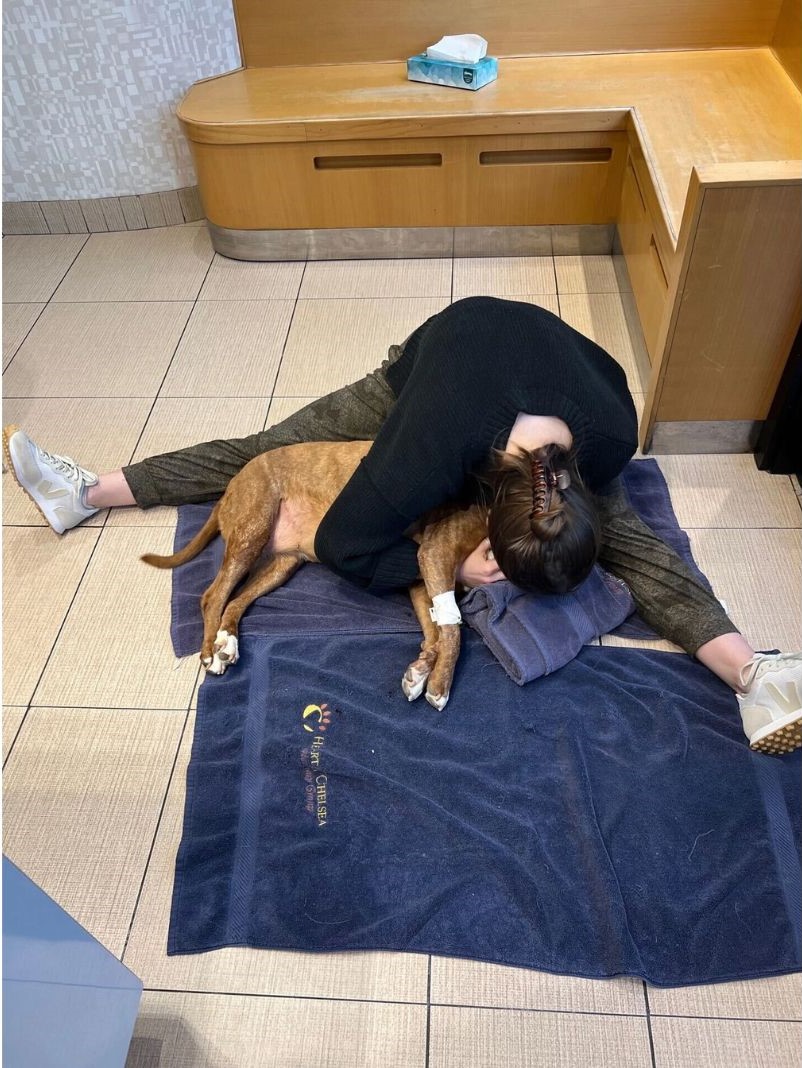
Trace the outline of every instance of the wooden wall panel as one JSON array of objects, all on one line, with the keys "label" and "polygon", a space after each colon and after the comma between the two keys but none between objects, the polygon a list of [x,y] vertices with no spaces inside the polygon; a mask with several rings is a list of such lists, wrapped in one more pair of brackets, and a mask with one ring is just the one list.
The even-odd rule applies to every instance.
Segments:
[{"label": "wooden wall panel", "polygon": [[688,210],[694,213],[693,233],[688,232],[684,266],[675,300],[675,310],[660,362],[658,383],[647,401],[648,421],[715,420],[756,420],[765,419],[802,315],[802,250],[798,236],[802,229],[802,183],[797,179],[786,184],[766,182],[703,185],[693,180]]},{"label": "wooden wall panel", "polygon": [[797,86],[802,90],[802,0],[783,0],[771,45],[778,59]]},{"label": "wooden wall panel", "polygon": [[244,65],[249,66],[306,65],[407,59],[446,34],[477,32],[489,41],[489,53],[499,56],[558,53],[605,52],[768,45],[772,40],[782,0],[606,0],[574,0],[570,4],[560,0],[503,0],[494,4],[481,0],[326,0],[234,0]]}]

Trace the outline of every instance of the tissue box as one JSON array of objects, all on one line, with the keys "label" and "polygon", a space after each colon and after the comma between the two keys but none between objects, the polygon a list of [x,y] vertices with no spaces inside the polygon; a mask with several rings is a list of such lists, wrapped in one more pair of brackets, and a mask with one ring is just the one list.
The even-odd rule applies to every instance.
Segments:
[{"label": "tissue box", "polygon": [[407,74],[409,80],[436,84],[472,90],[476,90],[497,78],[498,65],[496,57],[486,56],[473,64],[431,59],[424,53],[408,58],[407,63]]}]

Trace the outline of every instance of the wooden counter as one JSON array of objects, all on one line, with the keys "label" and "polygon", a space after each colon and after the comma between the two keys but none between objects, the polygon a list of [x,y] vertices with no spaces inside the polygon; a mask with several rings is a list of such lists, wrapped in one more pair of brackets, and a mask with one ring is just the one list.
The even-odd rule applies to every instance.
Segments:
[{"label": "wooden counter", "polygon": [[652,366],[641,436],[644,447],[667,440],[669,451],[678,451],[677,435],[692,426],[714,428],[726,450],[746,447],[754,424],[765,417],[802,314],[802,94],[790,75],[799,42],[786,23],[796,0],[784,0],[776,50],[768,47],[502,58],[497,81],[474,92],[407,81],[404,63],[390,62],[243,69],[193,86],[178,111],[193,150],[202,198],[215,241],[234,236],[224,249],[234,256],[248,232],[334,232],[339,229],[616,224]]},{"label": "wooden counter", "polygon": [[802,159],[802,97],[770,48],[531,57],[501,60],[498,80],[475,93],[407,81],[403,63],[354,64],[313,67],[250,68],[195,84],[182,101],[177,113],[191,142],[198,144],[244,144],[466,136],[624,130],[631,113],[662,200],[667,224],[676,243],[692,168],[718,163]]}]

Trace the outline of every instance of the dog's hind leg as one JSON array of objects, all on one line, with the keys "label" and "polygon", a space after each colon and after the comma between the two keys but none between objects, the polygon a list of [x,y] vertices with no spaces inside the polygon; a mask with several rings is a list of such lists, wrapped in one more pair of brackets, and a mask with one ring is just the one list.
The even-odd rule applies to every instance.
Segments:
[{"label": "dog's hind leg", "polygon": [[437,625],[432,619],[430,613],[431,603],[425,584],[421,582],[410,587],[409,593],[415,613],[423,632],[423,640],[420,647],[420,656],[408,666],[402,680],[402,690],[409,701],[415,700],[422,693],[437,658],[437,645],[439,633]]},{"label": "dog's hind leg", "polygon": [[261,553],[262,543],[252,541],[233,533],[227,542],[222,564],[215,578],[201,598],[201,606],[204,623],[204,634],[200,657],[206,672],[222,675],[229,663],[235,662],[238,656],[236,637],[231,640],[223,631],[221,619],[224,609],[231,594],[240,581],[245,577]]},{"label": "dog's hind leg", "polygon": [[272,591],[285,583],[298,568],[306,561],[301,553],[281,552],[270,558],[255,571],[240,591],[225,607],[213,645],[213,664],[216,659],[221,665],[221,670],[213,673],[222,674],[228,664],[236,662],[238,658],[238,624],[246,609],[259,597]]}]

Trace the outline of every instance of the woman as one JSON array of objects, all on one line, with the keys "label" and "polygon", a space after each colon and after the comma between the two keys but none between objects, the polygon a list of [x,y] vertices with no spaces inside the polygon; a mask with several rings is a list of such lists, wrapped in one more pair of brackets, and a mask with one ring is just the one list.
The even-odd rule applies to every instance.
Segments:
[{"label": "woman", "polygon": [[[218,497],[245,463],[266,450],[301,441],[375,439],[375,443],[318,527],[314,546],[319,559],[341,575],[377,591],[410,584],[417,576],[417,545],[404,534],[423,513],[464,493],[474,475],[496,456],[487,475],[493,496],[488,536],[463,563],[457,578],[467,586],[507,577],[528,588],[550,591],[570,589],[585,577],[596,560],[628,585],[641,615],[657,632],[693,654],[738,693],[746,732],[752,744],[777,749],[802,745],[802,657],[791,654],[758,656],[682,560],[647,528],[630,509],[617,478],[637,447],[637,420],[623,370],[607,353],[551,313],[535,305],[476,296],[456,302],[424,323],[372,375],[313,403],[280,424],[244,439],[211,442],[153,458],[98,477],[65,458],[43,452],[20,431],[4,435],[8,459],[17,479],[59,533],[102,508],[136,504],[141,507],[199,502]],[[273,542],[277,550],[293,547],[299,518],[283,505]]]}]

